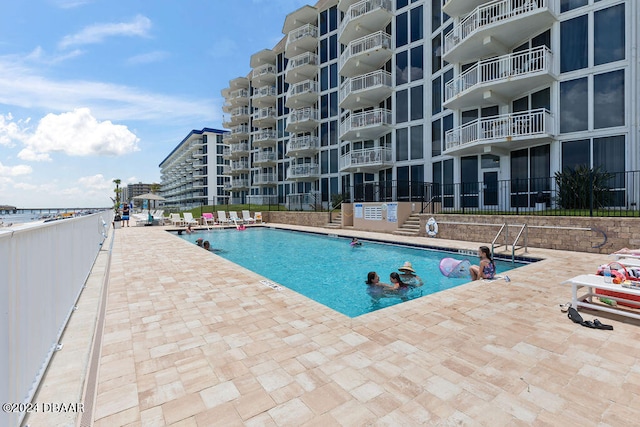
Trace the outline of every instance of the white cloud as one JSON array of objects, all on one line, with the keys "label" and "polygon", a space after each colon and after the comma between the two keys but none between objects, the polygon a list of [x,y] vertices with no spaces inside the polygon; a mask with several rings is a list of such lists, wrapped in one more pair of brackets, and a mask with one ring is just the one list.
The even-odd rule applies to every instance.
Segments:
[{"label": "white cloud", "polygon": [[82,177],[77,180],[79,184],[86,189],[105,190],[111,190],[113,187],[113,179],[105,179],[102,174],[97,174],[92,176]]},{"label": "white cloud", "polygon": [[64,49],[70,46],[79,45],[94,44],[103,42],[106,38],[116,36],[130,36],[147,37],[151,26],[151,20],[144,16],[138,15],[130,22],[98,24],[89,26],[75,34],[65,36],[58,44],[59,48]]},{"label": "white cloud", "polygon": [[216,106],[211,99],[186,99],[142,91],[136,88],[108,83],[77,80],[52,80],[40,75],[41,69],[26,66],[14,56],[0,56],[0,104],[13,105],[23,108],[34,108],[57,112],[71,111],[79,106],[88,106],[96,117],[107,117],[114,121],[135,120],[155,120],[164,124],[169,116],[176,124],[182,120],[191,122],[195,119],[210,121],[220,117],[221,101]]},{"label": "white cloud", "polygon": [[116,125],[109,121],[100,122],[94,118],[88,108],[80,108],[70,112],[59,114],[49,114],[41,119],[35,132],[25,142],[26,147],[17,155],[20,159],[38,161],[49,160],[49,153],[60,152],[70,156],[117,156],[139,151],[137,144],[139,139],[136,135],[129,131],[127,127],[122,125]]},{"label": "white cloud", "polygon": [[15,141],[23,141],[27,139],[28,135],[24,129],[29,123],[29,119],[22,121],[14,122],[12,114],[10,113],[5,116],[5,115],[0,114],[0,144],[9,147],[15,146]]},{"label": "white cloud", "polygon": [[155,52],[150,52],[143,54],[138,55],[131,57],[127,60],[127,63],[132,65],[145,64],[159,62],[163,60],[169,56],[168,52],[158,51],[153,51]]},{"label": "white cloud", "polygon": [[54,3],[60,8],[65,9],[69,9],[78,7],[87,4],[91,3],[91,1],[87,0],[58,0]]},{"label": "white cloud", "polygon": [[27,165],[5,166],[0,162],[0,177],[14,177],[23,175],[27,175],[32,173],[32,168]]}]

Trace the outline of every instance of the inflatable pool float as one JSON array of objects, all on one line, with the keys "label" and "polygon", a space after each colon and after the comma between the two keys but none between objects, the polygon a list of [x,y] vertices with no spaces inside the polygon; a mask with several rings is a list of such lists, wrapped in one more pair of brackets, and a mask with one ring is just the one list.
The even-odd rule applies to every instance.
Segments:
[{"label": "inflatable pool float", "polygon": [[440,262],[439,266],[441,273],[445,276],[449,278],[463,278],[470,277],[470,263],[467,259],[459,260],[452,258],[443,258]]}]

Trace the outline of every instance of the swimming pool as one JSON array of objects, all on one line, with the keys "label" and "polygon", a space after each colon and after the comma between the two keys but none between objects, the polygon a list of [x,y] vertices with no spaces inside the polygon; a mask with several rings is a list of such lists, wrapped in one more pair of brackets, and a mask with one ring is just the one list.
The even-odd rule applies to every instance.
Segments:
[{"label": "swimming pool", "polygon": [[[178,237],[194,243],[199,238],[210,241],[216,254],[318,302],[349,317],[357,316],[467,283],[471,279],[443,277],[439,269],[439,262],[443,257],[466,258],[474,264],[478,263],[478,258],[439,251],[362,240],[363,246],[356,247],[350,246],[350,239],[333,236],[262,227],[255,227],[240,232],[234,229],[203,231]],[[424,286],[398,292],[371,292],[365,281],[369,271],[377,271],[382,282],[389,283],[389,274],[397,270],[406,261],[411,261],[417,274],[425,281]],[[498,260],[496,264],[498,274],[522,265]]]}]

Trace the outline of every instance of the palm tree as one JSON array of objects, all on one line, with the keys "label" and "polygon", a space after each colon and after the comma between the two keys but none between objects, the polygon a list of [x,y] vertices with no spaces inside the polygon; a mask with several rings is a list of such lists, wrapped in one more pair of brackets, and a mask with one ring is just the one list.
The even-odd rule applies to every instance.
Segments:
[{"label": "palm tree", "polygon": [[116,189],[115,187],[114,191],[116,194],[115,206],[114,207],[115,215],[118,216],[119,211],[120,199],[120,195],[121,191],[120,187],[121,181],[120,179],[114,179],[113,181],[116,185]]}]

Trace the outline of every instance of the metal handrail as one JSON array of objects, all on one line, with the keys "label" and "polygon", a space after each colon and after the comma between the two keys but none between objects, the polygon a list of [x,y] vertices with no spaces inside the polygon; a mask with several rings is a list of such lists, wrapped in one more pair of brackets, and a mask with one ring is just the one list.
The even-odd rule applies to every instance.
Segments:
[{"label": "metal handrail", "polygon": [[508,245],[507,241],[508,235],[508,228],[506,223],[503,223],[501,227],[491,243],[491,255],[493,259],[494,255],[495,249],[499,248],[503,245],[495,246],[496,242],[504,229],[506,228],[505,241],[505,250],[508,250]]},{"label": "metal handrail", "polygon": [[512,245],[512,262],[516,261],[515,260],[515,251],[522,248],[522,246],[520,246],[516,248],[516,245],[520,238],[523,232],[525,232],[524,241],[524,254],[528,253],[528,227],[526,223],[522,225],[522,226]]}]

